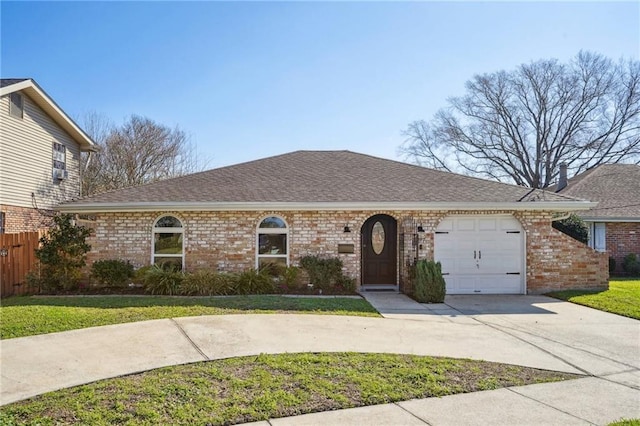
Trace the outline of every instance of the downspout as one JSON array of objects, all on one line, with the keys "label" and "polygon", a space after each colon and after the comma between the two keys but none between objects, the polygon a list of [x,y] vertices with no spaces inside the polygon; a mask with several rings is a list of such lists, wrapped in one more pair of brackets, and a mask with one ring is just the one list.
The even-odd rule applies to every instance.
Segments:
[{"label": "downspout", "polygon": [[91,150],[86,152],[88,153],[87,161],[83,169],[80,170],[80,196],[82,199],[83,193],[83,187],[82,183],[83,177],[87,170],[91,161],[93,152]]}]

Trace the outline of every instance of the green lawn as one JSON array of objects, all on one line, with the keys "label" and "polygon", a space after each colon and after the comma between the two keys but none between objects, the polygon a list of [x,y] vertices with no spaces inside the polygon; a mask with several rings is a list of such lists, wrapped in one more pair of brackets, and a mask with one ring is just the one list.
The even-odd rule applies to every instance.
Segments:
[{"label": "green lawn", "polygon": [[640,419],[622,419],[622,420],[611,423],[607,426],[640,426]]},{"label": "green lawn", "polygon": [[609,290],[600,292],[571,290],[554,292],[547,294],[549,296],[613,313],[637,319],[640,319],[640,279],[619,279],[611,280],[609,284]]},{"label": "green lawn", "polygon": [[327,353],[307,353],[251,356],[169,367],[57,391],[5,406],[0,410],[0,424],[43,424],[80,424],[103,425],[118,424],[145,425],[168,424],[226,425],[315,412],[483,390],[535,383],[572,379],[580,376],[524,367],[470,360],[389,354]]},{"label": "green lawn", "polygon": [[6,339],[104,325],[173,317],[246,313],[301,313],[370,316],[379,316],[376,310],[364,299],[343,297],[327,298],[269,296],[203,297],[121,296],[53,297],[17,297],[4,299],[0,308],[0,339]]}]

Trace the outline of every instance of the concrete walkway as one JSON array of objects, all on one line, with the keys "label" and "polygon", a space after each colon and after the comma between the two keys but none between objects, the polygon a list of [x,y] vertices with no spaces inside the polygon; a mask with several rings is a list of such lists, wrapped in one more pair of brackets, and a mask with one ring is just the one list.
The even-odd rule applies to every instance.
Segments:
[{"label": "concrete walkway", "polygon": [[531,296],[448,296],[443,305],[422,305],[396,293],[366,293],[365,297],[383,314],[384,318],[347,317],[316,315],[233,315],[178,318],[108,326],[0,341],[0,403],[5,404],[57,389],[169,365],[263,353],[327,351],[387,352],[472,358],[582,374],[592,376],[568,382],[536,385],[344,410],[271,420],[262,424],[281,425],[296,424],[481,424],[603,424],[622,418],[640,418],[640,322],[544,297]]}]

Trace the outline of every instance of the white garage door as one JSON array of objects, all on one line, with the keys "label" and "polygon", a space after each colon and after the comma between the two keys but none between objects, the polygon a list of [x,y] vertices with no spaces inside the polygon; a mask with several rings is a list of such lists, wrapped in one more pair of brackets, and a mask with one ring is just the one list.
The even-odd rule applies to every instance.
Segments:
[{"label": "white garage door", "polygon": [[440,223],[435,233],[435,260],[441,262],[448,294],[524,294],[524,233],[520,224],[513,216],[449,216]]}]

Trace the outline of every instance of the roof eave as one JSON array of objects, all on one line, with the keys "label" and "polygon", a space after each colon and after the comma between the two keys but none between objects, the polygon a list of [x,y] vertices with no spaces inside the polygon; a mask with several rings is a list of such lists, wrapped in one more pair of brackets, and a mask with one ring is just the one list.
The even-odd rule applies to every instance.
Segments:
[{"label": "roof eave", "polygon": [[530,210],[559,211],[563,212],[585,210],[595,207],[598,203],[582,201],[541,202],[535,202],[388,202],[179,202],[96,203],[73,203],[62,204],[57,207],[61,212],[80,213],[132,212],[165,211],[256,211],[273,210],[286,211],[353,210],[367,211],[372,210],[490,210],[500,210],[523,211]]},{"label": "roof eave", "polygon": [[80,145],[80,149],[85,152],[97,150],[95,142],[60,108],[52,98],[48,96],[44,90],[32,79],[29,79],[7,86],[0,88],[0,96],[4,96],[17,91],[23,91],[42,109]]},{"label": "roof eave", "polygon": [[640,217],[612,217],[594,216],[590,216],[580,215],[580,217],[583,221],[590,222],[640,222]]}]

